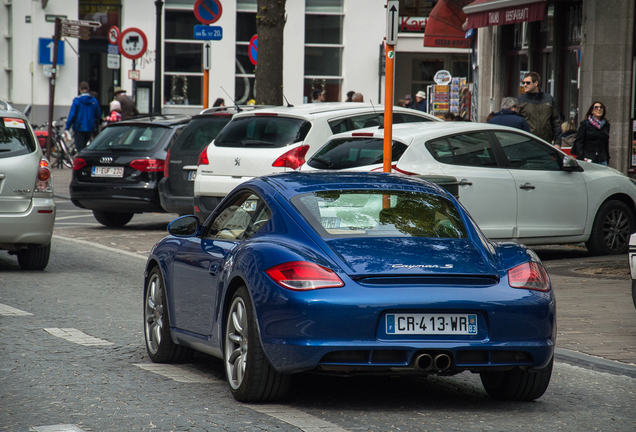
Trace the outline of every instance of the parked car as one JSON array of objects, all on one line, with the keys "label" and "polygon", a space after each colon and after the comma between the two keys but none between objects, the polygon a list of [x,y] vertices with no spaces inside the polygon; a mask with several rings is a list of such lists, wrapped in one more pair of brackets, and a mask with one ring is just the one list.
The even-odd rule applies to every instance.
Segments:
[{"label": "parked car", "polygon": [[[256,111],[237,113],[228,125],[200,156],[194,186],[194,207],[196,215],[205,218],[232,189],[242,182],[257,176],[297,169],[333,134],[365,127],[377,127],[383,124],[383,107],[360,103],[321,103],[296,106],[263,108]],[[394,107],[394,123],[442,122],[438,118],[422,112],[405,108]]]},{"label": "parked car", "polygon": [[167,150],[190,120],[190,116],[149,116],[113,123],[107,127],[74,159],[72,180],[69,187],[71,200],[77,207],[90,209],[98,222],[109,227],[123,226],[131,220],[135,213],[154,212],[165,212],[161,205],[158,189],[158,184],[163,176],[167,154]]},{"label": "parked car", "polygon": [[636,234],[632,234],[630,237],[629,246],[629,260],[630,270],[632,282],[632,296],[634,305],[636,308]]},{"label": "parked car", "polygon": [[[445,175],[455,177],[459,183],[459,198],[487,236],[495,240],[512,240],[528,244],[557,244],[585,242],[592,255],[627,254],[630,234],[636,231],[636,186],[630,178],[611,168],[576,160],[531,134],[515,129],[489,124],[451,122],[434,124],[424,127],[420,125],[396,125],[393,130],[393,171],[408,175]],[[301,171],[322,169],[363,171],[382,170],[383,130],[368,129],[335,136],[309,159]]]},{"label": "parked car", "polygon": [[293,172],[261,177],[241,184],[223,200],[203,225],[196,216],[184,216],[170,223],[168,236],[152,248],[145,271],[144,306],[145,340],[148,354],[153,362],[185,361],[195,349],[223,359],[229,388],[237,401],[266,402],[285,396],[292,374],[305,371],[330,374],[451,375],[466,371],[479,374],[486,391],[495,398],[506,400],[533,400],[544,394],[551,377],[556,334],[556,306],[548,275],[534,252],[516,243],[499,244],[487,240],[462,206],[447,191],[431,183],[393,174],[345,174]]},{"label": "parked car", "polygon": [[168,150],[165,164],[163,177],[159,182],[159,194],[162,208],[168,212],[182,214],[193,214],[194,181],[196,176],[197,164],[202,151],[218,134],[231,119],[234,114],[238,112],[262,108],[264,106],[251,105],[237,107],[233,106],[209,108],[194,116],[190,122]]},{"label": "parked car", "polygon": [[0,100],[0,249],[17,256],[20,268],[27,270],[43,270],[48,265],[51,247],[51,241],[56,213],[49,163],[43,154],[42,150],[26,117],[20,112],[14,109],[6,102]]}]

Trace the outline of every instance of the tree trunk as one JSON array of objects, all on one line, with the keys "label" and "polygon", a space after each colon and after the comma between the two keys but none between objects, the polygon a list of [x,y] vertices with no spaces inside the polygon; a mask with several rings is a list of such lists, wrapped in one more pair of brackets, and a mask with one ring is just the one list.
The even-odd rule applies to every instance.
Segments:
[{"label": "tree trunk", "polygon": [[258,40],[257,64],[255,73],[256,103],[270,105],[283,105],[283,33],[286,20],[285,11],[286,0],[257,0],[257,10],[256,21]]}]

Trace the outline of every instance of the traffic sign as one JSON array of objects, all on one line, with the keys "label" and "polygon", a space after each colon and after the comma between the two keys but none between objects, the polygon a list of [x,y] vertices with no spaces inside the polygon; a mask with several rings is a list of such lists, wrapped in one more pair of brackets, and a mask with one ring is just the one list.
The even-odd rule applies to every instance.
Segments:
[{"label": "traffic sign", "polygon": [[[38,63],[44,65],[53,65],[54,46],[54,42],[52,38],[39,38],[39,59]],[[64,66],[64,41],[58,41],[58,53],[57,66]]]},{"label": "traffic sign", "polygon": [[140,71],[138,70],[129,70],[128,73],[128,78],[132,80],[139,80],[140,78]]},{"label": "traffic sign", "polygon": [[146,35],[139,29],[132,27],[123,31],[119,36],[118,45],[120,53],[125,57],[132,60],[136,60],[144,55],[148,45]]},{"label": "traffic sign", "polygon": [[118,27],[116,26],[111,26],[108,32],[108,40],[111,45],[117,45],[120,32]]},{"label": "traffic sign", "polygon": [[254,35],[250,40],[248,48],[248,52],[249,58],[252,64],[255,66],[257,65],[257,61],[258,41],[258,35]]},{"label": "traffic sign", "polygon": [[120,67],[120,55],[118,54],[108,54],[107,57],[107,68],[110,69],[119,69]]},{"label": "traffic sign", "polygon": [[211,24],[217,21],[221,17],[222,13],[222,6],[219,0],[196,0],[194,7],[194,13],[197,20],[204,24]]},{"label": "traffic sign", "polygon": [[203,69],[207,71],[211,70],[211,43],[209,42],[205,42],[204,44],[203,59]]},{"label": "traffic sign", "polygon": [[110,45],[109,43],[108,48],[108,54],[118,55],[120,54],[119,49],[117,45]]},{"label": "traffic sign", "polygon": [[399,17],[399,0],[389,0],[387,4],[387,24],[386,41],[387,45],[396,45],[398,41]]},{"label": "traffic sign", "polygon": [[222,28],[218,26],[198,25],[194,25],[194,38],[198,40],[221,40],[223,35]]}]

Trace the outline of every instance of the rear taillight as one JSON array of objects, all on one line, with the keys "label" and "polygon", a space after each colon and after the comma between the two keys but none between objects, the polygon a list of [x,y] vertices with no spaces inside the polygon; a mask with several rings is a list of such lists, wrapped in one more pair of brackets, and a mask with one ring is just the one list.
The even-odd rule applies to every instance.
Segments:
[{"label": "rear taillight", "polygon": [[166,157],[163,173],[164,177],[167,178],[169,177],[169,167],[170,151],[168,151]]},{"label": "rear taillight", "polygon": [[305,163],[305,155],[309,149],[309,145],[302,145],[291,150],[285,153],[278,158],[276,160],[272,165],[274,167],[280,167],[291,168],[295,170]]},{"label": "rear taillight", "polygon": [[508,270],[509,285],[514,288],[535,290],[545,292],[550,290],[550,283],[548,275],[542,265],[536,262],[527,262]]},{"label": "rear taillight", "polygon": [[202,151],[199,156],[198,160],[197,165],[208,165],[209,163],[209,161],[207,153],[207,145]]},{"label": "rear taillight", "polygon": [[165,165],[165,161],[160,159],[137,159],[139,160],[134,160],[129,164],[131,168],[144,172],[163,172]]},{"label": "rear taillight", "polygon": [[343,282],[336,273],[329,269],[314,263],[301,261],[294,261],[275,266],[265,271],[268,276],[278,284],[283,287],[290,290],[301,291],[325,288],[335,288],[344,286]]},{"label": "rear taillight", "polygon": [[35,191],[45,191],[51,191],[51,173],[48,160],[45,157],[41,158],[36,177]]},{"label": "rear taillight", "polygon": [[87,165],[85,160],[81,158],[77,157],[76,157],[73,162],[73,170],[79,170],[86,166]]}]

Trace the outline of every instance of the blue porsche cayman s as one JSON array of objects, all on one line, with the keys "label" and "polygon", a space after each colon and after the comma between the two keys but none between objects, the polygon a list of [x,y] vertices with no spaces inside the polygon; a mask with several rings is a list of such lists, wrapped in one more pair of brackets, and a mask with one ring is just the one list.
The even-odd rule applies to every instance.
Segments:
[{"label": "blue porsche cayman s", "polygon": [[537,256],[521,244],[489,242],[456,198],[432,183],[399,175],[379,173],[305,173],[293,172],[256,178],[240,185],[222,201],[204,224],[194,216],[179,217],[168,226],[169,235],[152,248],[145,272],[144,307],[145,340],[149,356],[153,362],[184,362],[197,350],[222,359],[232,394],[239,401],[262,402],[280,399],[288,389],[293,374],[306,371],[334,374],[451,375],[466,371],[479,374],[487,394],[501,400],[533,400],[543,395],[551,379],[556,333],[556,305],[548,275]]}]

